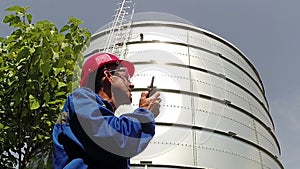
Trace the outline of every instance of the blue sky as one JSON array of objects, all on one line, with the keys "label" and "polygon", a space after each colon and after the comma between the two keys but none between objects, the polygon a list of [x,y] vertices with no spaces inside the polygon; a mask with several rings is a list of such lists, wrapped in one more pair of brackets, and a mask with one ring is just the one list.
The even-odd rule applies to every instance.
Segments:
[{"label": "blue sky", "polygon": [[[300,164],[298,157],[300,153],[300,149],[298,145],[300,141],[300,137],[298,133],[300,130],[300,91],[299,87],[300,77],[298,74],[300,67],[300,59],[298,51],[300,47],[299,43],[300,35],[300,24],[299,20],[300,16],[300,1],[296,0],[289,0],[285,1],[277,0],[266,0],[262,1],[258,0],[245,1],[239,0],[228,0],[224,1],[218,0],[136,0],[136,12],[158,12],[169,13],[185,19],[197,26],[219,35],[233,44],[243,52],[255,66],[259,73],[263,82],[270,108],[271,115],[275,124],[276,132],[282,151],[281,159],[285,168],[292,169],[298,168]],[[41,20],[49,20],[60,26],[65,24],[71,15],[85,22],[82,26],[88,28],[92,33],[105,24],[111,21],[111,17],[114,9],[119,0],[103,0],[99,1],[91,0],[48,0],[0,0],[0,15],[1,21],[8,13],[4,11],[8,7],[14,5],[25,5],[30,7],[30,12],[33,16],[34,21]],[[10,34],[10,30],[7,25],[0,24],[0,36],[6,36]]]}]

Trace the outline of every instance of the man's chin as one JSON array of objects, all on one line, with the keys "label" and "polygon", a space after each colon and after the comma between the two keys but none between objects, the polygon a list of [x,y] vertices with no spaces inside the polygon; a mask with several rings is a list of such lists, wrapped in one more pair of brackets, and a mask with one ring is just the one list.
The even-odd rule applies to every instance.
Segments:
[{"label": "man's chin", "polygon": [[129,104],[133,103],[132,102],[132,98],[127,96],[123,96],[122,98],[119,94],[119,97],[115,98],[117,99],[115,100],[118,105]]}]

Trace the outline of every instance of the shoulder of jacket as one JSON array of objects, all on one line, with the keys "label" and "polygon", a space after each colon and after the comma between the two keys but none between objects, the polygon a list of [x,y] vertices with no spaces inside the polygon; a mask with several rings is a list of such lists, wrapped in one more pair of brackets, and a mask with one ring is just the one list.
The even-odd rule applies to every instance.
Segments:
[{"label": "shoulder of jacket", "polygon": [[87,93],[94,94],[96,93],[89,88],[83,87],[79,87],[81,88],[75,88],[77,89],[73,90],[72,94],[77,93]]}]

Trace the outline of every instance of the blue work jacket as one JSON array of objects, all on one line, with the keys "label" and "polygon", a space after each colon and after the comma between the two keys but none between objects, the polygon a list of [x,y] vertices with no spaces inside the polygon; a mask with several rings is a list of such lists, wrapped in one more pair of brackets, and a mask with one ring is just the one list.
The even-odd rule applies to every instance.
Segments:
[{"label": "blue work jacket", "polygon": [[129,159],[143,151],[151,140],[155,133],[154,115],[148,110],[141,108],[136,109],[133,113],[129,113],[116,117],[114,114],[111,104],[104,100],[98,95],[88,88],[78,88],[71,93],[66,100],[62,112],[55,125],[53,131],[53,155],[52,157],[54,169],[84,169],[88,168],[91,169],[95,168],[126,169],[130,167]]}]

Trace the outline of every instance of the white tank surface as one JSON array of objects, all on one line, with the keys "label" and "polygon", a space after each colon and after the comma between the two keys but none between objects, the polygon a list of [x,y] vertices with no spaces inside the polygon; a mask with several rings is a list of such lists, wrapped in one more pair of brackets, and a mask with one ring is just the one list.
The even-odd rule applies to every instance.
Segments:
[{"label": "white tank surface", "polygon": [[[250,169],[284,169],[280,159],[280,147],[275,135],[274,126],[269,110],[268,103],[265,96],[265,91],[259,75],[255,67],[239,49],[223,38],[206,30],[197,27],[178,17],[167,14],[155,13],[141,13],[134,16],[134,21],[131,26],[130,37],[127,42],[124,57],[135,64],[136,70],[132,80],[135,85],[133,93],[133,104],[138,102],[140,92],[147,89],[150,84],[152,76],[155,76],[154,85],[161,94],[162,99],[160,115],[156,119],[156,134],[145,151],[131,159],[131,168],[137,169],[176,168]],[[85,53],[86,57],[104,49],[109,29],[104,27],[93,35],[90,46]],[[131,105],[137,107],[136,103]]]}]

